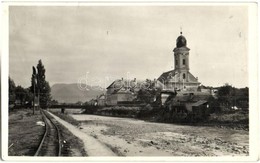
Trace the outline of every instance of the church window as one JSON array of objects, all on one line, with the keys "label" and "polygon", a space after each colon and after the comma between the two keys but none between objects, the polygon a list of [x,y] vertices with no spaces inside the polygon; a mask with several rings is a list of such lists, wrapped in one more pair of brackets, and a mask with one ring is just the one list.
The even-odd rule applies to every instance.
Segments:
[{"label": "church window", "polygon": [[183,79],[187,78],[186,77],[185,72],[183,75]]},{"label": "church window", "polygon": [[176,65],[178,65],[178,60],[176,58]]},{"label": "church window", "polygon": [[183,65],[185,65],[185,59],[183,59]]}]

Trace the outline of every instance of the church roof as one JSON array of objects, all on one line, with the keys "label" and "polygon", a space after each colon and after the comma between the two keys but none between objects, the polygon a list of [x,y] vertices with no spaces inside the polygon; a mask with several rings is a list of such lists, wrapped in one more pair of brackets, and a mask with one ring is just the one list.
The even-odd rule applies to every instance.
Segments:
[{"label": "church roof", "polygon": [[135,80],[129,80],[119,79],[117,80],[116,80],[110,84],[107,88],[107,89],[111,88],[115,88],[116,90],[120,90],[122,88],[128,88],[132,89],[140,87],[140,84],[141,86],[144,82],[145,81]]},{"label": "church roof", "polygon": [[166,81],[171,75],[173,77],[175,74],[176,70],[171,70],[167,72],[165,72],[156,80],[158,80],[162,83],[164,83],[164,81]]},{"label": "church roof", "polygon": [[186,38],[182,35],[182,32],[179,33],[181,34],[176,40],[176,49],[175,47],[173,51],[176,52],[179,50],[182,51],[189,51],[190,50],[187,46],[187,42]]},{"label": "church roof", "polygon": [[198,79],[193,76],[190,72],[188,72],[188,76],[190,81],[198,82]]},{"label": "church roof", "polygon": [[[167,72],[164,72],[158,79],[161,83],[165,83],[167,81],[171,80],[177,73],[177,71],[175,70],[171,70]],[[188,76],[189,82],[193,82],[197,83],[198,81],[198,79],[193,76],[190,72],[188,72]]]}]

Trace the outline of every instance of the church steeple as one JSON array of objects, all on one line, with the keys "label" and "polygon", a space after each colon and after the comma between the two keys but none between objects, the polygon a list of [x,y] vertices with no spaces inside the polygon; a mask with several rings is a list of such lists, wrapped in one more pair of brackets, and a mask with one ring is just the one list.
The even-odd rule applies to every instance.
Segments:
[{"label": "church steeple", "polygon": [[196,91],[200,83],[199,83],[197,78],[196,78],[190,73],[189,68],[189,53],[190,49],[187,46],[187,42],[186,38],[182,35],[183,33],[181,29],[180,34],[181,35],[177,37],[176,42],[176,46],[173,51],[174,53],[174,70],[169,71],[162,74],[158,79],[161,82],[166,85],[166,89],[171,89],[179,91],[187,90],[192,91],[190,90]]},{"label": "church steeple", "polygon": [[188,73],[189,69],[189,50],[190,50],[187,46],[187,42],[186,38],[182,35],[182,31],[180,31],[180,35],[181,33],[180,37],[179,35],[176,41],[176,49],[175,47],[173,51],[174,53],[174,57],[175,69],[177,72],[182,74],[184,80],[189,80],[186,77]]}]

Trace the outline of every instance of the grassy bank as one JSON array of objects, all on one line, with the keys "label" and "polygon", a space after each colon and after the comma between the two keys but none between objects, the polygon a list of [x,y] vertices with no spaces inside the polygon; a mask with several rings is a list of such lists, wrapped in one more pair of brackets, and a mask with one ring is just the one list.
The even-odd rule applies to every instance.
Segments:
[{"label": "grassy bank", "polygon": [[[9,112],[9,119],[8,152],[8,156],[33,156],[36,151],[45,131],[45,126],[37,125],[37,122],[43,121],[42,116],[39,110],[36,111],[34,116],[31,109],[16,109]],[[84,149],[83,142],[75,136],[68,130],[62,125],[58,125],[61,135],[62,147],[61,156],[88,156]],[[74,123],[75,125],[75,119]]]},{"label": "grassy bank", "polygon": [[9,119],[8,148],[8,155],[11,156],[33,156],[35,153],[45,131],[45,127],[40,125],[35,124],[39,121],[43,121],[41,113],[37,110],[33,116],[32,111],[33,110],[27,109],[17,109],[9,112]]},{"label": "grassy bank", "polygon": [[50,110],[50,112],[62,119],[70,123],[75,126],[79,126],[80,124],[81,123],[70,116],[69,115],[68,113],[62,113],[55,111]]},{"label": "grassy bank", "polygon": [[234,129],[238,129],[249,130],[249,113],[244,111],[235,111],[233,112],[224,113],[220,113],[218,114],[214,113],[210,115],[207,121],[208,124],[215,125],[221,128],[224,127],[226,127]]}]

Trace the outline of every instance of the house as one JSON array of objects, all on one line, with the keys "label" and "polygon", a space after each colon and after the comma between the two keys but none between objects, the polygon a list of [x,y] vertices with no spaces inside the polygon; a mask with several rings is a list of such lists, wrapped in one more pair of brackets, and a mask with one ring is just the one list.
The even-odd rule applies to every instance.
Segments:
[{"label": "house", "polygon": [[205,120],[207,116],[208,117],[210,114],[210,112],[208,102],[204,100],[201,100],[197,102],[192,104],[192,109],[193,117],[191,117],[195,120]]},{"label": "house", "polygon": [[106,97],[105,94],[103,94],[97,97],[97,105],[100,106],[105,106]]},{"label": "house", "polygon": [[198,113],[201,108],[208,108],[209,106],[207,101],[205,100],[199,100],[199,101],[187,103],[185,105],[186,108],[189,112]]},{"label": "house", "polygon": [[88,103],[90,104],[88,105],[95,106],[97,105],[97,100],[95,99],[91,99]]},{"label": "house", "polygon": [[133,101],[136,97],[137,96],[137,92],[141,89],[144,83],[143,81],[137,81],[136,78],[133,80],[124,80],[123,78],[121,79],[116,80],[105,89],[107,89],[106,96],[106,105],[116,105],[123,102],[129,102]]},{"label": "house", "polygon": [[216,88],[211,87],[207,87],[203,85],[202,85],[198,87],[198,91],[211,95],[214,97],[217,97],[218,91],[218,89]]},{"label": "house", "polygon": [[207,93],[211,94],[211,88],[209,88],[203,85],[202,85],[200,86],[199,86],[198,90],[201,92]]}]

